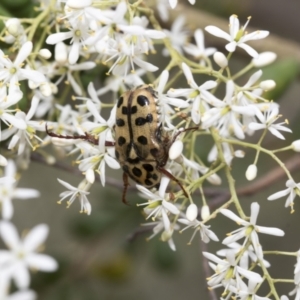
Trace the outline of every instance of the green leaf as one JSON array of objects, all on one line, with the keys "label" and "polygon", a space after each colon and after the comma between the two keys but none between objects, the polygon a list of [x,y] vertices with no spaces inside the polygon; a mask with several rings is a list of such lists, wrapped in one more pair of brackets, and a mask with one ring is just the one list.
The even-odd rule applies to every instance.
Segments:
[{"label": "green leaf", "polygon": [[9,9],[14,9],[19,8],[19,9],[25,6],[30,4],[31,0],[13,0],[15,1],[7,0],[1,0],[1,6],[2,4],[5,8],[11,10]]},{"label": "green leaf", "polygon": [[300,65],[298,61],[294,59],[291,58],[283,60],[273,63],[273,64],[262,69],[263,73],[262,80],[273,79],[276,83],[276,87],[272,90],[264,93],[263,97],[271,100],[275,100],[279,98],[287,89],[292,82],[296,79],[299,74],[300,70]]}]

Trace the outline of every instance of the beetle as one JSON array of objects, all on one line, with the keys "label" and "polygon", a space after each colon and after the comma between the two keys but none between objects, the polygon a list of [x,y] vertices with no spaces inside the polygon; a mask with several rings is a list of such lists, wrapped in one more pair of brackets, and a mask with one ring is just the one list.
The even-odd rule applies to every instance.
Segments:
[{"label": "beetle", "polygon": [[[141,85],[134,89],[128,91],[121,95],[117,102],[116,113],[116,123],[114,128],[115,136],[115,143],[106,141],[105,146],[115,146],[115,150],[116,158],[120,164],[123,170],[123,180],[124,186],[122,200],[126,204],[126,196],[127,188],[129,184],[128,177],[134,180],[135,182],[148,188],[158,188],[159,186],[162,174],[168,177],[179,185],[187,198],[188,194],[178,179],[164,168],[169,158],[168,153],[171,146],[176,139],[178,135],[185,131],[198,129],[198,127],[187,128],[176,133],[172,139],[164,129],[162,121],[160,120],[158,100],[158,95],[151,85]],[[82,139],[96,145],[98,144],[98,139],[90,134],[69,136],[70,135],[59,135],[49,131],[46,124],[46,131],[49,136],[68,139]]]}]

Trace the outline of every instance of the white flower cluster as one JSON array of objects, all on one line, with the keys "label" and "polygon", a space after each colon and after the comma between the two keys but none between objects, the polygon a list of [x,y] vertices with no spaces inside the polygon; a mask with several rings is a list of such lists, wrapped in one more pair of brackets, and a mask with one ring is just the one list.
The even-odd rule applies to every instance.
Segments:
[{"label": "white flower cluster", "polygon": [[[252,203],[250,218],[245,215],[234,190],[234,180],[231,174],[234,159],[246,156],[235,146],[256,149],[255,161],[246,169],[246,178],[254,181],[258,172],[258,161],[261,153],[268,154],[282,166],[288,178],[285,189],[268,197],[268,201],[287,196],[286,206],[293,208],[295,196],[300,194],[300,183],[296,183],[275,153],[260,146],[267,132],[284,141],[284,132],[291,132],[286,121],[280,122],[279,105],[265,97],[264,92],[272,90],[276,85],[273,80],[261,80],[264,72],[260,69],[276,60],[275,52],[258,53],[248,42],[264,39],[270,32],[261,30],[249,33],[246,31],[250,18],[242,28],[236,15],[229,17],[229,34],[215,26],[206,26],[205,31],[227,41],[224,51],[204,47],[204,30],[196,29],[193,36],[195,43],[186,41],[192,36],[184,27],[185,19],[181,16],[174,21],[169,30],[162,29],[151,10],[137,2],[119,1],[103,3],[89,0],[54,0],[48,5],[44,2],[30,26],[19,19],[5,19],[5,42],[11,46],[0,51],[0,140],[7,148],[0,156],[1,175],[0,180],[0,198],[2,218],[0,222],[0,236],[10,250],[0,250],[0,298],[6,298],[12,280],[21,291],[18,299],[35,299],[35,293],[29,290],[30,278],[28,267],[48,272],[56,270],[57,262],[50,257],[36,252],[48,235],[48,227],[43,224],[37,226],[21,239],[11,221],[13,214],[12,198],[25,199],[38,197],[40,193],[31,189],[16,188],[16,166],[10,158],[14,156],[20,169],[29,166],[32,151],[38,151],[51,142],[60,155],[75,154],[79,171],[85,176],[76,187],[58,178],[58,181],[66,190],[60,194],[60,202],[66,200],[68,207],[77,199],[83,212],[89,215],[93,210],[88,198],[91,188],[98,176],[103,187],[108,182],[106,168],[127,170],[115,150],[115,141],[117,106],[117,97],[129,89],[149,84],[154,89],[152,103],[157,121],[151,141],[165,150],[166,160],[161,163],[160,158],[144,159],[133,139],[134,127],[123,131],[130,136],[130,145],[123,155],[130,157],[127,152],[135,151],[139,160],[149,163],[145,170],[156,166],[161,178],[159,186],[150,190],[139,180],[135,188],[149,201],[140,204],[153,237],[158,235],[175,251],[174,233],[192,230],[190,244],[198,232],[203,243],[220,240],[207,223],[221,214],[242,226],[228,235],[222,242],[228,247],[217,253],[221,258],[211,253],[203,252],[215,274],[208,279],[209,288],[223,287],[223,299],[271,299],[256,295],[263,281],[267,281],[273,294],[275,289],[267,268],[270,264],[265,258],[258,234],[263,233],[278,236],[284,236],[283,230],[255,225],[260,207],[258,203]],[[223,202],[211,213],[203,188],[203,184],[221,185],[219,172],[225,170],[231,193],[230,199]],[[250,56],[250,63],[236,74],[232,74],[230,58],[240,49]],[[198,145],[199,139],[209,135],[214,143],[207,157],[208,165],[202,161]],[[160,63],[147,58],[156,53],[155,43],[163,44],[164,66],[157,75],[151,74],[159,69]],[[167,7],[176,8],[177,0],[158,1],[157,6],[162,21],[168,18]],[[299,266],[298,262],[295,271],[296,300],[300,295]],[[247,136],[253,135],[257,131],[263,131],[257,144],[247,142]],[[286,150],[300,151],[300,141],[294,141]],[[37,28],[44,30],[42,42],[34,39]],[[187,84],[180,88],[176,80],[181,74]],[[170,192],[170,181],[177,183],[179,192]],[[108,75],[99,89],[100,79],[98,73]],[[76,104],[70,103],[67,97],[72,93]],[[108,103],[102,100],[108,95],[114,100]],[[232,213],[230,205],[235,207],[239,214]],[[199,79],[198,74],[204,74],[208,80]],[[40,48],[40,44],[47,45],[50,49]],[[48,162],[54,160],[49,154]],[[124,178],[125,191],[128,184]]]},{"label": "white flower cluster", "polygon": [[[13,212],[12,200],[15,199],[27,200],[25,199],[35,198],[40,196],[37,190],[25,188],[17,188],[17,176],[15,164],[12,160],[5,161],[6,166],[4,172],[3,177],[0,177],[0,202],[2,210],[2,218],[0,218],[0,237],[9,250],[0,249],[0,295],[1,299],[12,299],[21,300],[25,299],[32,300],[36,299],[36,294],[33,290],[29,290],[30,280],[30,274],[29,270],[33,269],[46,272],[52,272],[56,270],[58,266],[56,261],[51,257],[44,254],[38,253],[40,248],[46,240],[49,230],[47,224],[40,224],[36,226],[22,238],[20,238],[16,228],[12,222]],[[12,284],[12,280],[19,291],[9,295]]]}]

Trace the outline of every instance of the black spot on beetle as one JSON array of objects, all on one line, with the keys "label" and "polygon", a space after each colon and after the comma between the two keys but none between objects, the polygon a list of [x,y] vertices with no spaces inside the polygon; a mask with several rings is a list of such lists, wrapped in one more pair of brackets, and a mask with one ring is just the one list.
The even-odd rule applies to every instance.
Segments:
[{"label": "black spot on beetle", "polygon": [[132,172],[135,176],[140,177],[142,175],[142,171],[139,169],[135,167],[132,169]]},{"label": "black spot on beetle", "polygon": [[153,121],[153,117],[152,114],[148,114],[146,118],[146,122],[150,123]]},{"label": "black spot on beetle", "polygon": [[152,165],[150,164],[144,164],[142,165],[144,169],[148,172],[152,172],[154,169]]},{"label": "black spot on beetle", "polygon": [[116,122],[117,126],[121,127],[125,125],[125,121],[122,119],[117,119]]},{"label": "black spot on beetle", "polygon": [[137,101],[140,106],[142,106],[149,105],[149,101],[147,97],[142,95],[141,95],[137,97]]},{"label": "black spot on beetle", "polygon": [[158,178],[157,174],[153,173],[155,174],[152,174],[152,178],[155,180],[159,179]]},{"label": "black spot on beetle", "polygon": [[118,99],[117,105],[118,109],[123,103],[123,99],[124,101],[123,97],[121,97]]},{"label": "black spot on beetle", "polygon": [[118,145],[121,146],[125,144],[126,143],[126,139],[124,137],[120,136],[118,139]]},{"label": "black spot on beetle", "polygon": [[139,136],[137,139],[139,143],[143,145],[147,145],[148,142],[146,137],[144,136]]},{"label": "black spot on beetle", "polygon": [[131,109],[131,114],[133,114],[137,113],[137,106],[132,106]]},{"label": "black spot on beetle", "polygon": [[153,185],[153,182],[151,180],[147,179],[145,179],[145,185],[149,186]]},{"label": "black spot on beetle", "polygon": [[158,155],[159,150],[156,148],[152,148],[151,150],[150,148],[150,152],[154,158],[155,157]]},{"label": "black spot on beetle", "polygon": [[151,123],[153,121],[153,117],[152,114],[149,114],[145,117],[147,118],[139,117],[135,120],[136,127],[137,126],[141,126],[148,122],[149,123]]},{"label": "black spot on beetle", "polygon": [[127,115],[128,114],[128,110],[126,106],[123,106],[122,109],[122,114]]},{"label": "black spot on beetle", "polygon": [[135,119],[135,125],[138,126],[142,126],[146,123],[146,119],[141,117],[139,117]]},{"label": "black spot on beetle", "polygon": [[127,159],[127,163],[128,162],[131,164],[138,164],[140,161],[141,160],[137,157],[133,159],[128,157]]}]

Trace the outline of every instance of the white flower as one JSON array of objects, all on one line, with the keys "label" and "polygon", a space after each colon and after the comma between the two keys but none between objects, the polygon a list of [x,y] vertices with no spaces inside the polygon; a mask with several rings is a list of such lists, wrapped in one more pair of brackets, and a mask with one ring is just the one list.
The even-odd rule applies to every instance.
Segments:
[{"label": "white flower", "polygon": [[15,105],[22,97],[22,93],[15,93],[11,96],[6,98],[6,93],[5,89],[1,88],[0,89],[0,139],[1,137],[1,121],[7,125],[8,127],[11,125],[19,129],[26,129],[26,123],[13,115],[12,114],[12,113],[17,110],[13,109],[10,109],[10,107]]},{"label": "white flower", "polygon": [[112,131],[116,121],[116,105],[111,109],[109,118],[107,121],[100,115],[99,110],[95,104],[95,103],[90,100],[86,101],[86,105],[88,110],[94,118],[95,122],[90,122],[88,121],[81,124],[85,131],[81,133],[84,134],[84,132],[90,132],[94,135],[97,135],[99,140],[99,147],[101,152],[104,153],[105,151],[105,141],[107,140],[107,136],[112,137]]},{"label": "white flower", "polygon": [[168,91],[168,96],[173,97],[186,97],[188,100],[188,102],[192,102],[191,114],[193,122],[196,124],[199,124],[203,115],[209,108],[208,103],[213,105],[217,102],[222,102],[219,100],[208,91],[209,90],[217,86],[216,82],[211,80],[207,81],[200,86],[196,83],[194,79],[191,71],[189,67],[184,63],[182,63],[182,69],[186,78],[188,85],[192,88],[180,89],[172,89]]},{"label": "white flower", "polygon": [[217,48],[205,48],[204,41],[204,35],[202,30],[201,29],[197,29],[194,34],[196,45],[192,44],[187,44],[189,45],[184,46],[184,49],[187,53],[195,58],[200,60],[199,64],[205,66],[205,59],[215,53],[216,49]]},{"label": "white flower", "polygon": [[111,91],[113,92],[113,97],[111,98],[117,99],[118,97],[118,91],[122,90],[126,90],[129,87],[136,87],[144,84],[144,82],[141,77],[146,73],[146,71],[142,69],[138,69],[133,73],[128,74],[125,78],[117,76],[112,75],[106,78],[104,84],[104,86],[98,90],[97,91],[97,95],[99,96]]},{"label": "white flower", "polygon": [[41,83],[46,81],[45,76],[41,73],[35,70],[32,70],[28,68],[22,68],[23,63],[31,53],[33,48],[32,42],[28,42],[24,43],[20,49],[18,54],[13,63],[0,49],[0,80],[5,84],[9,84],[9,96],[13,96],[16,92],[17,94],[21,92],[19,86],[19,81],[26,79],[30,80],[36,83]]},{"label": "white flower", "polygon": [[172,123],[170,119],[170,116],[174,114],[176,112],[169,106],[171,105],[180,108],[185,108],[189,106],[188,102],[184,100],[172,97],[172,95],[170,98],[169,92],[166,94],[164,94],[164,89],[167,83],[169,76],[169,72],[165,69],[161,74],[158,85],[156,89],[157,93],[157,97],[159,106],[159,112],[158,110],[159,118],[160,122],[162,122],[169,128],[174,129],[174,125]]},{"label": "white flower", "polygon": [[[88,182],[93,183],[89,178],[93,178],[90,174],[95,171],[100,175],[101,184],[105,187],[105,166],[107,165],[113,169],[119,169],[120,165],[115,158],[115,152],[113,147],[109,147],[101,150],[100,147],[96,147],[88,143],[79,143],[75,145],[78,147],[85,157],[84,159],[78,160],[79,164],[79,170],[86,173],[86,178]],[[107,135],[104,135],[105,141],[112,141],[111,133],[107,131]]]},{"label": "white flower", "polygon": [[236,287],[234,286],[229,286],[228,290],[234,293],[235,293],[235,297],[238,297],[239,300],[270,300],[270,298],[266,297],[261,297],[256,295],[256,288],[258,283],[257,282],[250,279],[248,281],[248,285],[245,284],[240,277],[237,277]]},{"label": "white flower", "polygon": [[287,123],[283,122],[275,124],[273,123],[280,117],[279,112],[279,105],[275,103],[270,103],[269,105],[263,104],[260,108],[264,111],[262,112],[261,110],[257,110],[256,115],[259,120],[262,123],[252,122],[247,126],[252,130],[268,129],[274,136],[275,136],[280,139],[285,139],[284,136],[278,131],[292,132],[291,129],[290,129],[282,125]]},{"label": "white flower", "polygon": [[68,208],[73,202],[77,197],[80,202],[81,208],[80,212],[86,213],[86,214],[90,215],[91,211],[91,206],[88,200],[87,196],[89,193],[89,189],[91,185],[90,183],[84,180],[77,186],[79,187],[75,187],[64,181],[59,179],[57,179],[66,189],[67,187],[67,191],[60,193],[59,197],[62,197],[61,198],[58,203],[60,203],[67,198],[71,198],[67,201]]},{"label": "white flower", "polygon": [[60,76],[60,77],[57,81],[57,86],[66,76],[68,82],[72,87],[77,95],[82,95],[82,91],[81,88],[74,78],[72,73],[75,71],[83,71],[93,69],[96,65],[96,63],[91,61],[85,61],[81,63],[75,64],[76,63],[71,64],[69,63],[68,58],[68,49],[66,45],[62,42],[60,42],[56,44],[55,49],[55,60],[57,64],[57,68],[56,72],[53,73],[53,76]]},{"label": "white flower", "polygon": [[68,60],[71,65],[76,63],[79,58],[79,54],[82,47],[84,47],[84,43],[86,39],[90,36],[88,24],[84,22],[80,22],[80,23],[76,21],[77,22],[70,22],[71,28],[69,28],[69,31],[64,32],[60,32],[52,34],[47,37],[46,42],[47,44],[54,45],[68,39],[71,39],[71,48],[70,48]]},{"label": "white flower", "polygon": [[[259,264],[257,254],[256,256],[254,248],[250,245],[247,249],[242,245],[238,243],[234,242],[233,243],[227,244],[226,245],[228,248],[217,251],[217,255],[226,257],[226,253],[233,250],[236,255],[243,253],[241,257],[240,258],[239,265],[247,270],[250,266],[250,261],[256,264]],[[262,262],[265,267],[268,268],[271,266],[269,262],[263,258]]]},{"label": "white flower", "polygon": [[[222,148],[223,154],[226,164],[230,166],[231,164],[231,162],[234,157],[235,156],[231,145],[227,143],[222,143]],[[211,162],[216,161],[218,158],[218,150],[216,145],[214,145],[210,151],[208,155],[208,161]]]},{"label": "white flower", "polygon": [[137,189],[142,192],[145,197],[149,199],[149,201],[145,203],[139,204],[139,206],[146,206],[144,210],[147,215],[147,219],[151,217],[154,221],[157,217],[158,218],[162,217],[164,226],[166,232],[170,232],[171,228],[171,224],[168,216],[169,214],[178,215],[180,212],[178,208],[169,200],[168,194],[164,194],[170,179],[164,176],[163,175],[160,185],[158,193],[153,193],[144,187],[140,185],[136,185]]},{"label": "white flower", "polygon": [[28,287],[30,283],[30,275],[28,269],[29,268],[46,272],[52,272],[56,270],[58,266],[56,261],[51,257],[47,255],[37,253],[36,250],[43,244],[47,237],[49,230],[47,224],[40,224],[33,228],[24,238],[20,239],[15,226],[11,223],[3,220],[0,224],[0,235],[7,246],[11,250],[0,250],[0,259],[1,271],[11,278],[13,278],[18,288],[23,289]]},{"label": "white flower", "polygon": [[4,177],[0,178],[0,205],[2,212],[2,218],[7,220],[12,218],[14,209],[12,203],[12,199],[20,199],[25,200],[27,199],[39,197],[40,193],[36,190],[27,188],[16,188],[16,180],[14,179],[16,176],[16,168],[14,163],[12,160],[8,160],[8,162],[4,172]]},{"label": "white flower", "polygon": [[[290,293],[289,291],[289,296],[297,295],[294,297],[296,298],[292,298],[296,300],[300,299],[300,284],[295,285],[295,287]],[[284,296],[283,295],[282,298],[285,297],[283,298],[285,299],[288,297]]]},{"label": "white flower", "polygon": [[45,131],[45,126],[43,122],[39,121],[32,121],[31,119],[34,115],[38,106],[39,100],[35,95],[31,102],[31,107],[27,114],[27,115],[22,111],[18,111],[15,116],[17,118],[23,121],[26,125],[26,129],[20,129],[13,127],[6,129],[2,132],[2,136],[0,136],[0,141],[8,138],[13,135],[7,149],[14,149],[18,144],[18,155],[21,155],[24,151],[27,144],[34,150],[36,149],[37,145],[33,145],[32,140],[34,138],[38,140],[41,144],[43,141],[35,134],[36,130]]},{"label": "white flower", "polygon": [[[189,31],[185,29],[184,28],[185,18],[183,15],[179,15],[174,21],[171,26],[170,31],[168,30],[164,30],[164,34],[165,33],[167,38],[169,38],[173,48],[179,52],[180,53],[184,52],[182,50],[184,46],[185,46],[189,36]],[[168,48],[164,48],[162,54],[165,56],[170,56]]]},{"label": "white flower", "polygon": [[292,213],[293,211],[294,200],[297,194],[299,194],[300,190],[300,183],[298,183],[296,184],[292,179],[288,179],[290,180],[287,180],[286,185],[287,189],[277,192],[271,195],[266,199],[271,200],[275,200],[285,196],[288,195],[288,197],[285,204],[285,207],[291,206]]},{"label": "white flower", "polygon": [[[210,169],[204,166],[203,166],[192,160],[187,159],[185,156],[181,155],[182,160],[183,158],[183,163],[187,168],[187,170],[191,172],[191,176],[192,180],[196,180],[201,177],[198,175],[206,174],[209,170]],[[220,177],[216,174],[213,174],[208,177],[207,176],[207,181],[212,184],[216,185],[220,185],[222,181]]]},{"label": "white flower", "polygon": [[8,295],[10,284],[10,278],[7,278],[4,274],[0,274],[0,299],[3,300],[36,300],[37,298],[37,296],[35,292],[31,290],[24,290],[15,292],[12,294]]},{"label": "white flower", "polygon": [[280,229],[276,228],[261,226],[256,225],[256,223],[260,207],[258,203],[254,202],[251,205],[251,210],[250,221],[246,221],[235,214],[231,211],[227,209],[221,209],[220,212],[227,217],[231,219],[243,227],[234,231],[229,234],[227,238],[224,239],[222,243],[226,245],[237,241],[242,238],[245,238],[244,245],[250,239],[256,254],[259,259],[263,259],[263,255],[261,247],[259,241],[258,237],[258,233],[262,233],[267,234],[278,236],[283,236],[284,232]]},{"label": "white flower", "polygon": [[167,22],[169,19],[169,7],[170,5],[168,0],[156,0],[156,9],[162,21]]},{"label": "white flower", "polygon": [[223,260],[213,254],[207,252],[203,252],[204,256],[211,261],[218,265],[210,264],[210,266],[214,268],[215,274],[208,279],[208,285],[213,288],[214,287],[221,283],[224,285],[227,290],[230,284],[232,279],[237,278],[241,276],[248,278],[246,279],[252,280],[258,283],[262,282],[263,278],[257,273],[248,270],[241,267],[237,265],[237,263],[235,259],[235,255],[233,251],[228,251],[226,254],[226,259]]},{"label": "white flower", "polygon": [[178,224],[172,225],[172,226],[168,232],[165,231],[164,221],[163,218],[159,217],[157,221],[153,222],[147,223],[142,224],[142,226],[150,226],[154,228],[152,228],[153,234],[149,237],[146,239],[149,240],[156,236],[157,234],[161,233],[161,237],[162,241],[167,241],[169,246],[172,251],[176,251],[176,247],[172,237],[174,230],[178,230],[179,228]]},{"label": "white flower", "polygon": [[202,126],[207,129],[214,125],[218,129],[221,136],[228,137],[234,133],[235,136],[240,139],[245,139],[244,127],[240,120],[240,117],[245,115],[248,116],[254,116],[255,112],[254,107],[250,106],[251,105],[245,106],[238,105],[237,100],[234,94],[235,90],[235,86],[233,81],[229,80],[226,84],[226,93],[224,101],[217,100],[214,107],[206,111],[203,116],[203,122]]},{"label": "white flower", "polygon": [[147,29],[148,23],[149,25],[149,20],[144,16],[140,17],[136,16],[132,19],[132,21],[130,25],[120,24],[118,25],[118,29],[122,32],[128,34],[127,39],[131,36],[136,40],[134,41],[136,46],[142,49],[142,52],[148,54],[149,50],[154,51],[153,43],[151,39],[162,39],[166,37],[166,34],[162,31],[151,29]]},{"label": "white flower", "polygon": [[146,61],[143,54],[145,53],[143,49],[137,45],[133,43],[134,39],[127,40],[126,37],[120,37],[117,41],[113,39],[108,36],[106,36],[97,42],[95,46],[97,51],[101,54],[109,57],[102,63],[107,64],[110,60],[115,60],[106,75],[112,74],[118,76],[126,77],[130,70],[133,74],[135,71],[134,63],[142,69],[149,72],[154,72],[158,70],[158,67]]},{"label": "white flower", "polygon": [[221,38],[225,39],[230,42],[224,47],[230,52],[234,52],[237,47],[243,48],[249,55],[253,57],[257,57],[258,55],[257,51],[245,43],[251,40],[257,40],[262,39],[268,36],[270,32],[266,31],[258,30],[252,33],[247,33],[246,28],[251,18],[252,17],[248,17],[248,20],[245,25],[241,28],[239,22],[237,15],[233,15],[229,18],[230,22],[229,27],[230,34],[229,34],[215,26],[208,26],[204,29],[211,34]]},{"label": "white flower", "polygon": [[191,227],[194,229],[193,235],[192,236],[188,244],[192,244],[191,243],[195,236],[197,231],[199,231],[201,240],[205,243],[207,243],[211,240],[215,241],[219,241],[218,237],[217,237],[213,231],[209,230],[209,226],[206,225],[196,219],[198,212],[197,206],[194,204],[190,204],[192,205],[189,205],[186,212],[186,216],[183,218],[179,218],[178,221],[180,223],[186,225],[180,232],[182,232],[187,229]]}]

